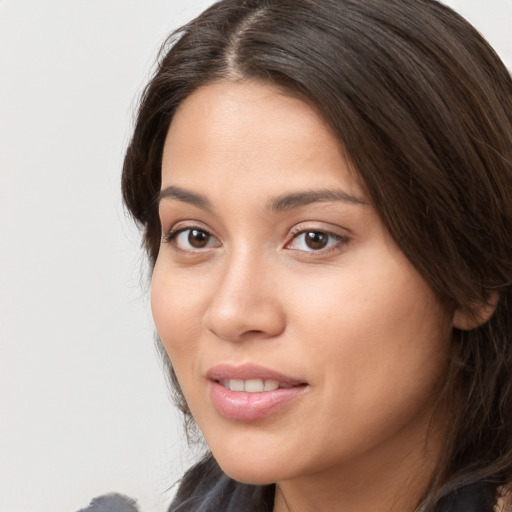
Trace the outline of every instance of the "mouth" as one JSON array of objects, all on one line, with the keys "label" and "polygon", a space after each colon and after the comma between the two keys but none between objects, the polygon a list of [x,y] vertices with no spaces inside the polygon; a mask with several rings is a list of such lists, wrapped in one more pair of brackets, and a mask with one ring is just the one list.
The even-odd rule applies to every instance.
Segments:
[{"label": "mouth", "polygon": [[288,409],[283,407],[292,403],[297,403],[309,387],[308,383],[296,378],[290,377],[266,368],[252,365],[237,366],[225,365],[219,365],[208,371],[206,376],[210,383],[210,396],[213,403],[221,415],[229,419],[239,421],[248,421],[259,420],[275,414],[282,414]]},{"label": "mouth", "polygon": [[211,368],[205,375],[208,380],[216,382],[225,388],[234,391],[254,393],[269,391],[274,391],[278,389],[286,389],[298,386],[306,386],[307,382],[299,378],[289,376],[279,372],[262,366],[251,364],[246,364],[238,366],[229,364],[220,364]]},{"label": "mouth", "polygon": [[303,386],[307,385],[304,383],[298,384],[294,384],[287,382],[279,382],[278,380],[266,379],[258,379],[221,379],[216,381],[223,387],[232,391],[239,392],[256,393],[272,391],[279,389],[288,389],[294,387]]}]

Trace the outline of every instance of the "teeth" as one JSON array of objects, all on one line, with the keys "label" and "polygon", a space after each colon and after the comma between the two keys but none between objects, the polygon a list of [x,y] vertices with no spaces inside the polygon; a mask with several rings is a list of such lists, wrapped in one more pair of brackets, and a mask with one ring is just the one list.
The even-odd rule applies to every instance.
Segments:
[{"label": "teeth", "polygon": [[233,379],[229,380],[229,386],[230,390],[235,391],[244,391],[244,381],[240,379]]},{"label": "teeth", "polygon": [[266,380],[264,386],[264,391],[272,391],[278,389],[280,386],[278,381],[270,380]]},{"label": "teeth", "polygon": [[291,387],[291,385],[281,384],[277,381],[273,380],[253,379],[244,380],[238,379],[221,379],[220,384],[232,391],[243,391],[253,393],[267,391],[273,391],[281,387]]},{"label": "teeth", "polygon": [[245,386],[244,390],[247,392],[260,392],[264,391],[264,384],[263,380],[259,379],[250,379],[245,381]]}]

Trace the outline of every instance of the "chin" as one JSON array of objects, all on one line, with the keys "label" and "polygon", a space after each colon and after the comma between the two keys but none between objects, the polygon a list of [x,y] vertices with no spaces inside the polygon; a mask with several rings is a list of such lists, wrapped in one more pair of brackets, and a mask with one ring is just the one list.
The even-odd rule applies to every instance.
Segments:
[{"label": "chin", "polygon": [[285,474],[286,469],[286,465],[274,458],[270,452],[264,457],[258,457],[256,461],[254,457],[239,453],[237,457],[235,453],[226,456],[220,455],[213,452],[214,457],[221,468],[228,476],[239,482],[255,485],[268,485],[288,478],[290,476]]}]

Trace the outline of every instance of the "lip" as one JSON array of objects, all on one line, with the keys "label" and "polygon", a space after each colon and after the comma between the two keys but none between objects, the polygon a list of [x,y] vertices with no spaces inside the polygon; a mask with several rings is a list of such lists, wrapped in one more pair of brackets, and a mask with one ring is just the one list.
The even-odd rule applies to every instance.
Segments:
[{"label": "lip", "polygon": [[[223,364],[215,366],[208,371],[206,376],[209,381],[210,398],[221,415],[229,419],[240,421],[253,421],[264,418],[274,413],[292,401],[302,396],[308,387],[304,381],[261,366],[253,365],[232,366]],[[233,391],[221,385],[219,380],[237,379],[246,380],[251,379],[274,380],[292,387],[281,388],[271,391],[265,391],[252,393],[243,391]]]}]

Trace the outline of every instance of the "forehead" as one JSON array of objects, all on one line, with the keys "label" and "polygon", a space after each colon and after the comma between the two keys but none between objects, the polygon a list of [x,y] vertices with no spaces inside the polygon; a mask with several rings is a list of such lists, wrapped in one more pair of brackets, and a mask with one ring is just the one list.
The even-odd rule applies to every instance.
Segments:
[{"label": "forehead", "polygon": [[198,89],[180,105],[169,128],[164,147],[162,166],[162,188],[171,185],[188,185],[191,181],[197,186],[214,187],[220,183],[228,183],[232,186],[241,181],[250,186],[261,188],[265,183],[284,186],[287,182],[299,187],[327,188],[341,184],[348,193],[361,194],[358,178],[343,153],[341,144],[319,114],[307,103],[295,97],[289,96],[271,86],[255,82],[217,82]]}]

